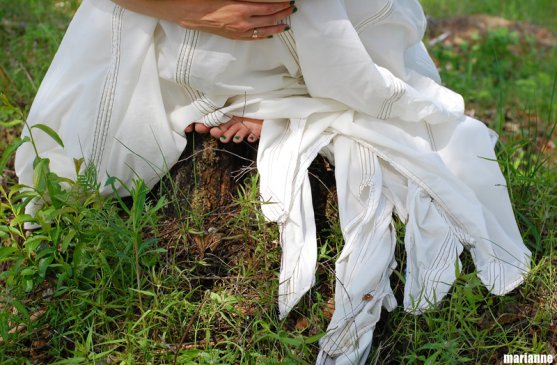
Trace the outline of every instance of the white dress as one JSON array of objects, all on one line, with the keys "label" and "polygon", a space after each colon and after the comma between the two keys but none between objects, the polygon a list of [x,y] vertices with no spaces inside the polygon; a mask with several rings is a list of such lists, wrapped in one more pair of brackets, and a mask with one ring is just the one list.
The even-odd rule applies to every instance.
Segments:
[{"label": "white dress", "polygon": [[[462,248],[470,250],[481,280],[493,294],[503,295],[520,284],[529,268],[530,252],[523,244],[511,207],[506,186],[493,151],[496,135],[480,122],[465,116],[462,97],[440,85],[439,76],[421,41],[427,23],[417,0],[298,0],[298,12],[288,19],[292,30],[270,39],[253,42],[232,41],[178,26],[124,10],[108,0],[85,0],[72,22],[31,109],[28,123],[46,123],[60,134],[66,145],[63,149],[38,129],[34,134],[40,155],[50,158],[53,172],[75,179],[73,159],[83,157],[96,167],[103,194],[112,192],[101,183],[112,175],[129,184],[138,176],[151,186],[175,163],[187,143],[182,130],[189,124],[201,120],[210,127],[224,122],[234,115],[265,119],[257,156],[264,215],[279,224],[283,251],[279,290],[279,311],[283,318],[314,283],[317,253],[314,218],[307,168],[319,152],[327,156],[335,165],[340,221],[346,243],[336,263],[335,313],[321,344],[318,364],[363,364],[371,347],[372,336],[382,305],[391,311],[397,305],[388,280],[395,266],[393,213],[406,223],[405,244],[407,260],[404,308],[417,314],[439,302],[451,287]],[[22,146],[16,155],[16,171],[22,184],[32,185],[34,152],[29,144]]]}]

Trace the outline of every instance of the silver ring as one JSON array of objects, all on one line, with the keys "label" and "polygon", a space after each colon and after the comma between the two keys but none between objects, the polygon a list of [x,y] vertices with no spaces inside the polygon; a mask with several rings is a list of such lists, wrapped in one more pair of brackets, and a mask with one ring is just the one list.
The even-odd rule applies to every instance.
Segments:
[{"label": "silver ring", "polygon": [[252,39],[257,39],[258,37],[258,30],[256,29],[254,29],[252,35]]}]

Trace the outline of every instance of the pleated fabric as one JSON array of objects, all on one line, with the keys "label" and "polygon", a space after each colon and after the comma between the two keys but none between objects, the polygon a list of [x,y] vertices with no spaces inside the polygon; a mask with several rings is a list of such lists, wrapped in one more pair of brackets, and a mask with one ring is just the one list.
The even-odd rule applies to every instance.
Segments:
[{"label": "pleated fabric", "polygon": [[[232,41],[127,11],[107,0],[85,0],[74,18],[35,99],[27,123],[45,123],[57,131],[66,143],[64,149],[39,131],[33,133],[40,156],[50,158],[52,171],[62,176],[75,179],[74,159],[82,158],[96,169],[103,195],[113,191],[103,183],[112,175],[127,184],[140,177],[151,187],[176,162],[187,143],[182,129],[197,120],[214,127],[237,115],[265,120],[257,153],[263,215],[280,226],[282,254],[278,301],[280,315],[283,319],[314,284],[317,255],[316,231],[307,168],[320,152],[335,165],[340,223],[345,242],[336,264],[335,311],[321,345],[317,364],[363,364],[371,348],[373,332],[383,307],[392,311],[397,305],[388,280],[395,267],[394,252],[396,241],[393,216],[405,223],[406,275],[403,304],[406,311],[418,314],[435,305],[448,293],[460,269],[459,255],[466,248],[471,254],[482,282],[494,295],[506,294],[521,283],[529,269],[530,256],[517,227],[506,186],[493,150],[496,135],[480,122],[465,115],[462,97],[441,85],[436,69],[421,41],[426,26],[425,17],[417,0],[302,0],[297,3],[299,11],[287,20],[292,29],[272,39],[251,42]],[[32,186],[34,150],[25,144],[16,155],[16,170],[21,183]]]}]

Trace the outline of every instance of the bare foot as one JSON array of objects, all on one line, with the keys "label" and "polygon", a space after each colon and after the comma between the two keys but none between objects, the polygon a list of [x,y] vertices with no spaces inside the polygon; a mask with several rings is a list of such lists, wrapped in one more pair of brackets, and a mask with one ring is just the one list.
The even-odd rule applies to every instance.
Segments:
[{"label": "bare foot", "polygon": [[258,119],[245,118],[239,117],[233,117],[233,118],[217,127],[207,127],[200,123],[196,123],[185,128],[186,133],[191,132],[194,130],[199,133],[210,133],[215,138],[219,139],[221,142],[226,143],[230,142],[231,140],[235,143],[239,143],[247,139],[250,142],[254,142],[258,140],[260,135],[263,121]]},{"label": "bare foot", "polygon": [[197,133],[204,134],[209,133],[209,132],[211,128],[210,127],[206,127],[204,124],[197,122],[199,123],[193,123],[187,126],[184,130],[185,133],[190,133],[194,131],[194,129]]}]

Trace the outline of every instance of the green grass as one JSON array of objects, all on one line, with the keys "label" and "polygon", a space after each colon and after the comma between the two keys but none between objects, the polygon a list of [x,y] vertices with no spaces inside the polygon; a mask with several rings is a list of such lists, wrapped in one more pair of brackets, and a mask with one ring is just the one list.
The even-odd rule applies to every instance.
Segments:
[{"label": "green grass", "polygon": [[[58,178],[42,164],[38,191],[21,193],[15,184],[12,159],[21,123],[78,1],[0,0],[0,86],[1,159],[2,179],[0,186],[0,325],[0,364],[48,363],[69,364],[311,364],[328,321],[328,302],[332,295],[334,260],[342,244],[334,207],[329,207],[326,214],[331,220],[329,228],[321,234],[317,285],[285,321],[278,320],[276,297],[280,256],[276,228],[265,223],[258,209],[257,176],[249,176],[237,193],[229,218],[224,220],[217,233],[209,232],[206,221],[216,213],[182,208],[177,217],[169,216],[167,206],[177,207],[171,187],[150,195],[140,181],[134,185],[130,199],[101,198],[96,192],[93,176],[81,176],[68,192],[57,189]],[[557,344],[557,262],[554,250],[557,242],[557,175],[551,143],[555,142],[557,54],[556,46],[541,45],[532,34],[523,34],[514,29],[493,29],[485,34],[475,33],[458,42],[432,44],[431,52],[438,62],[445,84],[466,96],[468,110],[499,131],[503,142],[498,148],[502,169],[507,177],[522,233],[534,256],[533,269],[525,284],[506,297],[490,296],[474,274],[469,256],[463,257],[464,269],[447,299],[439,307],[420,316],[409,315],[401,309],[383,315],[374,336],[374,348],[368,364],[495,364],[507,353],[551,353]],[[556,30],[554,1],[466,1],[431,0],[422,2],[434,18],[473,13],[495,14],[515,20],[529,20]],[[53,202],[37,215],[41,228],[28,236],[21,225],[32,218],[23,214],[24,199],[48,192]],[[404,266],[399,266],[391,280],[397,296],[402,294]],[[396,253],[400,263],[405,259],[402,244]],[[215,240],[217,244],[213,250],[202,248]]]},{"label": "green grass", "polygon": [[441,17],[476,14],[487,14],[512,20],[527,21],[548,27],[557,32],[557,21],[554,16],[557,12],[557,3],[552,0],[539,0],[525,1],[513,0],[509,1],[491,0],[469,0],[465,1],[447,0],[421,0],[422,6],[426,9],[426,13],[432,17]]}]

